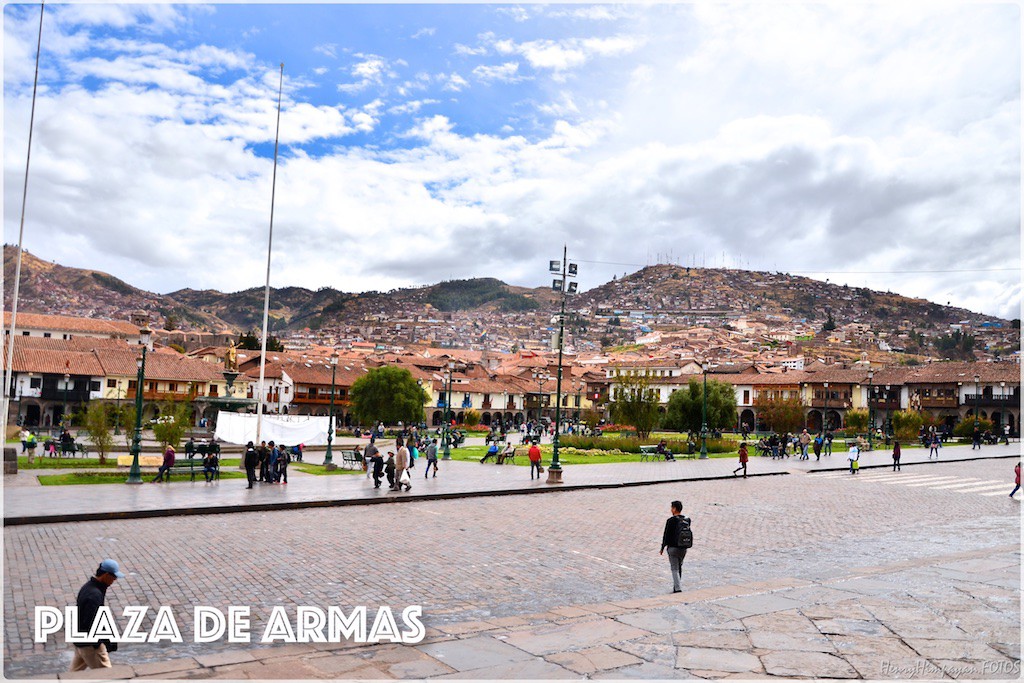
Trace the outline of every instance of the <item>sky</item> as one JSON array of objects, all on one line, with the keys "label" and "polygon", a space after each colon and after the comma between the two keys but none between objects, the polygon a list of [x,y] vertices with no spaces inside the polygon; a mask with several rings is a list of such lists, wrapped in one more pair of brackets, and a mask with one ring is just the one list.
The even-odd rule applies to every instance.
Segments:
[{"label": "sky", "polygon": [[[264,285],[273,198],[272,285],[383,291],[451,279],[491,277],[531,288],[549,283],[547,266],[567,245],[582,291],[654,263],[780,271],[917,297],[1007,318],[1019,318],[1021,301],[1020,10],[1016,4],[765,4],[180,4],[131,5],[78,3],[46,6],[25,220],[25,247],[40,258],[110,273],[138,287],[163,294],[185,287],[234,291]],[[4,5],[4,242],[17,243],[40,6]],[[284,78],[275,188],[273,160],[281,63]]]}]

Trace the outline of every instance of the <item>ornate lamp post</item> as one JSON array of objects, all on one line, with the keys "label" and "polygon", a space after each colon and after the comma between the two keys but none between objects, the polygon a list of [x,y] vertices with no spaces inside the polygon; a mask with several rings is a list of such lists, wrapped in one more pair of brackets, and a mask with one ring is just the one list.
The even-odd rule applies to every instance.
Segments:
[{"label": "ornate lamp post", "polygon": [[980,421],[979,419],[980,415],[979,411],[980,393],[980,375],[976,373],[974,379],[976,386],[974,418],[975,416],[975,427],[976,429],[980,427]]},{"label": "ornate lamp post", "polygon": [[333,463],[332,456],[332,445],[335,428],[334,425],[334,410],[335,390],[336,368],[339,360],[339,356],[336,351],[330,356],[330,360],[332,375],[329,414],[329,428],[327,438],[327,447],[324,461],[324,465],[327,470],[334,470],[337,466]]},{"label": "ornate lamp post", "polygon": [[829,395],[829,381],[823,382],[825,394],[824,410],[822,418],[822,437],[824,441],[827,430],[827,415]]},{"label": "ornate lamp post", "polygon": [[442,394],[444,402],[444,411],[442,421],[442,460],[451,460],[451,453],[450,418],[449,416],[451,407],[451,396],[452,376],[454,371],[455,365],[454,361],[449,361],[447,365],[447,371],[442,389]]},{"label": "ornate lamp post", "polygon": [[543,386],[551,377],[543,371],[534,371],[532,374],[533,379],[538,385],[538,397],[537,402],[538,406],[537,417],[538,423],[542,415],[543,407],[543,395],[542,390]]},{"label": "ornate lamp post", "polygon": [[885,399],[885,411],[883,421],[883,429],[886,445],[889,445],[891,426],[889,423],[889,396],[892,385],[886,384],[884,397]]},{"label": "ornate lamp post", "polygon": [[868,441],[869,451],[873,450],[874,413],[873,408],[874,404],[872,400],[873,380],[873,370],[869,368],[867,373],[868,383],[868,410],[869,414],[868,435]]},{"label": "ornate lamp post", "polygon": [[138,372],[137,370],[135,405],[136,412],[135,427],[130,450],[132,457],[132,463],[126,484],[143,484],[139,462],[139,456],[141,451],[143,400],[143,393],[146,355],[150,339],[151,330],[144,328],[140,331],[140,340],[142,347],[142,353],[137,362]]},{"label": "ornate lamp post", "polygon": [[707,442],[707,434],[708,430],[707,421],[707,368],[705,363],[701,364],[703,379],[702,402],[702,413],[701,436],[702,441],[699,459],[708,459]]},{"label": "ornate lamp post", "polygon": [[120,404],[122,392],[121,382],[117,379],[116,404],[116,411],[114,435],[120,435],[120,428],[121,411]]},{"label": "ornate lamp post", "polygon": [[61,422],[62,426],[66,426],[65,423],[67,419],[68,403],[68,391],[70,380],[70,373],[64,373],[64,389],[63,396],[64,394]]},{"label": "ornate lamp post", "polygon": [[560,272],[561,278],[553,281],[552,288],[561,293],[561,305],[559,317],[558,346],[558,365],[557,369],[555,425],[553,441],[553,454],[551,463],[548,469],[547,484],[562,483],[562,470],[559,460],[559,439],[561,412],[561,393],[563,368],[564,331],[566,294],[576,294],[577,288],[577,282],[569,282],[569,278],[575,278],[578,273],[578,267],[576,263],[569,264],[567,257],[567,246],[563,245],[563,260],[549,262],[549,270],[554,273]]}]

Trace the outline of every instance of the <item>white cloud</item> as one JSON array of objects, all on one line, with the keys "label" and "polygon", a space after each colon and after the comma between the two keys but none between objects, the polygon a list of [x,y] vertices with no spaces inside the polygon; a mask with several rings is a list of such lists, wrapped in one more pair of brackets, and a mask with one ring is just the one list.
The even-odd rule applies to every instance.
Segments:
[{"label": "white cloud", "polygon": [[520,6],[515,6],[507,7],[499,6],[494,9],[496,14],[507,16],[520,23],[530,20],[530,15],[524,7]]},{"label": "white cloud", "polygon": [[[354,56],[362,60],[350,66],[350,75],[358,80],[353,83],[339,84],[338,89],[343,92],[350,93],[355,93],[374,86],[380,86],[384,84],[385,79],[392,79],[397,77],[397,73],[391,68],[388,61],[378,55],[358,53]],[[404,66],[408,65],[403,60],[396,60],[394,64]]]},{"label": "white cloud", "polygon": [[414,33],[410,38],[417,39],[423,37],[429,37],[435,35],[437,29],[433,27],[424,27]]},{"label": "white cloud", "polygon": [[444,78],[444,83],[443,90],[458,92],[464,89],[469,85],[467,81],[457,73],[453,72]]},{"label": "white cloud", "polygon": [[487,48],[482,46],[476,47],[470,47],[457,42],[454,47],[454,53],[458,55],[467,56],[481,56],[487,54]]},{"label": "white cloud", "polygon": [[397,115],[412,114],[418,112],[421,108],[425,106],[439,103],[439,100],[429,99],[424,100],[416,100],[403,103],[402,104],[393,106],[388,109],[388,113]]},{"label": "white cloud", "polygon": [[313,69],[313,72],[317,75],[323,75],[327,73],[328,73],[329,69],[325,67],[318,67]]},{"label": "white cloud", "polygon": [[313,52],[327,57],[336,59],[338,55],[338,44],[327,43],[325,44],[320,44],[313,47]]},{"label": "white cloud", "polygon": [[494,82],[515,83],[524,79],[518,75],[519,64],[516,62],[508,62],[498,65],[481,65],[474,68],[472,73],[478,79],[485,82]]}]

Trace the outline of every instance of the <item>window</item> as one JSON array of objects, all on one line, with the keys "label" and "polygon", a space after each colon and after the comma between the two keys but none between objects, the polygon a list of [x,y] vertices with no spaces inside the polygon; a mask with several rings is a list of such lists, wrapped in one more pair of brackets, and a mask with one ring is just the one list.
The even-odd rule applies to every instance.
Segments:
[{"label": "window", "polygon": [[151,392],[156,391],[157,383],[153,382],[147,382],[145,391],[147,391]]},{"label": "window", "polygon": [[743,397],[742,401],[744,405],[746,405],[750,403],[750,391],[748,390],[744,390],[743,393]]},{"label": "window", "polygon": [[218,392],[218,385],[214,384],[211,384],[210,389],[210,396],[212,397],[216,397],[219,395]]},{"label": "window", "polygon": [[129,380],[128,383],[128,389],[131,391],[136,389],[137,384],[136,380]]},{"label": "window", "polygon": [[101,387],[100,381],[96,380],[91,380],[89,383],[89,388],[90,392],[96,392],[100,391]]},{"label": "window", "polygon": [[168,387],[168,391],[174,393],[172,392],[177,392],[177,384],[175,383],[169,383]]},{"label": "window", "polygon": [[44,332],[43,335],[44,338],[51,338],[52,334],[48,332]]},{"label": "window", "polygon": [[22,331],[22,336],[29,336],[30,334],[30,332],[26,330],[24,331]]},{"label": "window", "polygon": [[107,388],[116,388],[117,386],[117,380],[115,379],[108,379],[107,382]]},{"label": "window", "polygon": [[30,389],[37,389],[41,387],[42,377],[30,377]]}]

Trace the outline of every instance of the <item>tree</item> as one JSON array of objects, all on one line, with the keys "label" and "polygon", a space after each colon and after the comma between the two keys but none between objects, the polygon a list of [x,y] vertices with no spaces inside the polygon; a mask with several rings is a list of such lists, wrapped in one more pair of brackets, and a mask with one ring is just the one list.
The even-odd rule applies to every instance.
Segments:
[{"label": "tree", "polygon": [[[260,351],[261,347],[261,339],[253,329],[243,334],[240,334],[236,347],[240,349]],[[282,343],[278,339],[272,335],[268,335],[267,344],[267,352],[283,352],[284,348]]]},{"label": "tree", "polygon": [[187,402],[166,401],[161,404],[160,415],[155,422],[153,427],[154,437],[160,442],[162,447],[171,446],[177,449],[185,432],[189,429],[191,414],[191,407]]},{"label": "tree", "polygon": [[803,403],[799,396],[790,396],[786,398],[771,395],[761,392],[754,400],[753,405],[761,421],[767,424],[769,428],[777,432],[793,432],[802,427],[805,421]]},{"label": "tree", "polygon": [[916,438],[923,423],[923,418],[919,412],[911,410],[899,410],[891,414],[891,421],[894,435],[898,440],[906,442],[912,441]]},{"label": "tree", "polygon": [[[666,428],[684,431],[699,431],[702,423],[703,397],[703,382],[695,378],[691,378],[686,389],[674,392],[669,399],[665,424]],[[735,392],[731,384],[710,379],[707,383],[707,425],[710,430],[719,429],[733,429],[737,421]]]},{"label": "tree", "polygon": [[372,369],[353,383],[350,393],[353,413],[360,423],[371,425],[380,420],[387,424],[394,424],[400,421],[407,423],[418,423],[423,421],[425,403],[429,400],[427,393],[413,378],[407,369],[390,366]]},{"label": "tree", "polygon": [[473,409],[469,409],[464,414],[463,422],[468,427],[475,427],[480,423],[481,417],[480,413]]},{"label": "tree", "polygon": [[99,401],[90,401],[87,405],[82,420],[83,426],[89,437],[90,441],[97,452],[101,466],[106,463],[106,455],[112,449],[114,441],[111,428],[110,412],[107,405]]},{"label": "tree", "polygon": [[826,332],[832,331],[836,329],[836,323],[830,310],[827,314],[827,319],[822,328]]},{"label": "tree", "polygon": [[845,418],[846,426],[850,429],[857,433],[865,432],[868,426],[869,420],[869,414],[867,410],[863,409],[855,409],[847,412]]},{"label": "tree", "polygon": [[659,403],[658,392],[650,387],[648,377],[644,375],[621,376],[617,377],[610,408],[612,419],[617,423],[635,427],[639,438],[646,438],[657,424],[659,417],[658,411]]},{"label": "tree", "polygon": [[172,343],[167,346],[180,354],[184,354],[186,350],[184,347],[176,343]]}]

